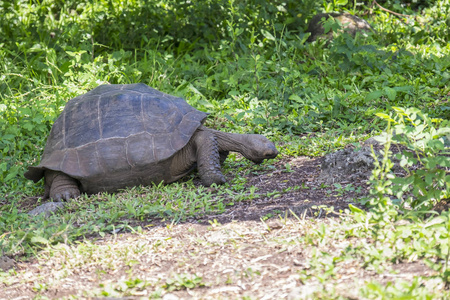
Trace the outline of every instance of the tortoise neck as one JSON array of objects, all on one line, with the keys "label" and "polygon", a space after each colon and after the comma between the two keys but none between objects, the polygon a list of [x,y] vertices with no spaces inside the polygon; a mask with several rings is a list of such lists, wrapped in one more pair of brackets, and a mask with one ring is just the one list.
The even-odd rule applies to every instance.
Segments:
[{"label": "tortoise neck", "polygon": [[248,136],[244,134],[229,133],[220,131],[212,130],[216,138],[218,145],[219,151],[223,152],[228,151],[237,152],[245,156],[247,150],[246,150],[248,143]]}]

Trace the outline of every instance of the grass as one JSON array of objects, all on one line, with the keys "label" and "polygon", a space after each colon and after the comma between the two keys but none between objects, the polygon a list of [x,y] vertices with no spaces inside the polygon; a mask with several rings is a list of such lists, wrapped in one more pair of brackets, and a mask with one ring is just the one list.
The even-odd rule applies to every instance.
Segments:
[{"label": "grass", "polygon": [[[132,235],[109,235],[96,242],[85,241],[74,245],[59,244],[40,252],[36,264],[12,276],[2,277],[9,287],[18,282],[33,282],[37,296],[64,285],[66,291],[60,291],[58,295],[73,294],[83,297],[107,296],[111,297],[140,296],[156,298],[178,290],[178,296],[197,298],[208,295],[213,297],[222,296],[228,298],[238,296],[261,297],[269,291],[261,286],[269,286],[280,295],[291,291],[289,285],[293,282],[301,283],[296,293],[305,297],[331,299],[353,297],[385,298],[406,297],[417,299],[429,299],[444,298],[449,293],[442,290],[445,283],[432,269],[427,274],[420,269],[425,267],[419,262],[413,264],[417,269],[408,269],[406,261],[400,264],[390,259],[397,255],[388,241],[374,239],[360,223],[347,216],[340,219],[305,219],[291,214],[292,218],[281,218],[258,222],[236,222],[225,224],[212,222],[212,226],[198,225],[186,223],[177,226],[157,227],[152,230],[136,232]],[[40,268],[42,276],[35,272],[34,268]],[[384,278],[383,284],[378,284],[379,278]],[[386,232],[393,230],[386,227]]]},{"label": "grass", "polygon": [[[328,45],[324,42],[307,43],[306,22],[315,12],[335,10],[361,11],[344,1],[275,1],[270,2],[208,0],[200,7],[181,1],[163,0],[150,3],[143,1],[31,1],[16,0],[1,2],[0,33],[0,246],[3,254],[21,261],[36,259],[37,264],[47,269],[40,278],[30,262],[20,271],[0,272],[5,289],[23,282],[34,285],[31,296],[41,297],[75,279],[74,294],[79,286],[88,285],[85,296],[143,296],[156,298],[170,292],[200,295],[206,291],[223,291],[231,297],[259,297],[258,289],[246,291],[242,286],[276,279],[282,295],[295,291],[306,297],[327,298],[351,297],[344,292],[354,286],[356,296],[375,299],[402,298],[432,299],[448,297],[449,219],[447,213],[428,219],[433,203],[448,200],[448,161],[437,140],[445,133],[450,117],[448,98],[450,91],[448,28],[449,2],[442,0],[405,4],[398,1],[385,1],[387,9],[414,16],[406,21],[376,8],[361,7],[378,33],[353,39],[344,33]],[[233,154],[223,168],[229,184],[207,190],[195,184],[195,174],[176,184],[134,188],[120,193],[85,196],[70,202],[64,210],[47,218],[27,216],[25,212],[42,201],[34,196],[43,194],[43,183],[33,184],[22,176],[27,167],[38,163],[53,122],[68,100],[104,83],[132,83],[143,82],[164,92],[186,98],[192,106],[211,113],[206,125],[224,131],[262,133],[277,143],[281,155],[275,160],[256,166]],[[423,153],[431,164],[421,173],[412,173],[411,177],[426,187],[414,189],[398,179],[391,184],[387,156],[372,179],[367,211],[350,206],[348,211],[335,211],[339,219],[306,220],[292,215],[284,220],[282,210],[262,215],[264,224],[212,224],[208,230],[185,225],[202,217],[219,215],[234,205],[252,203],[264,199],[278,200],[292,191],[312,189],[304,185],[262,191],[248,183],[251,176],[275,176],[278,171],[294,174],[290,162],[297,156],[319,157],[350,144],[354,145],[386,129],[386,119],[399,130],[412,130],[419,142],[406,145],[426,145]],[[416,107],[429,116],[429,123],[421,129],[399,119],[403,112],[405,120],[411,119],[411,111],[400,111],[396,107]],[[168,273],[146,267],[159,256],[169,260],[179,257],[179,265]],[[281,267],[252,263],[264,256],[255,253],[268,250],[266,255],[278,254],[295,265],[275,260],[270,262]],[[357,189],[351,185],[317,186],[340,198]],[[197,262],[218,260],[223,250],[232,262],[221,261],[219,276]],[[392,275],[397,265],[428,265],[415,273],[403,269]],[[268,223],[278,218],[282,226],[267,232]],[[89,275],[91,279],[77,279],[77,272]],[[435,128],[442,131],[439,136],[425,128]],[[153,228],[155,222],[166,224],[166,228]],[[300,258],[295,256],[298,249],[307,249]],[[251,259],[244,260],[248,243]],[[333,208],[321,207],[318,211],[329,212]],[[430,181],[438,173],[442,181]],[[290,267],[287,277],[282,267]],[[378,280],[383,273],[390,279]],[[390,202],[395,196],[401,204]],[[312,287],[308,291],[297,286]]]}]

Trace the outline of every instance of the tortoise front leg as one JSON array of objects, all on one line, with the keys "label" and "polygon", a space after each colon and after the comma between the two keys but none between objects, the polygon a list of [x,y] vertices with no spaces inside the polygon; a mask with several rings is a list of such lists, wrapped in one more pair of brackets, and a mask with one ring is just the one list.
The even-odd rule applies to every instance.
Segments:
[{"label": "tortoise front leg", "polygon": [[219,151],[220,165],[222,166],[227,158],[229,154],[229,151]]},{"label": "tortoise front leg", "polygon": [[221,172],[220,167],[221,157],[224,161],[227,155],[224,153],[219,157],[218,145],[214,135],[211,131],[199,129],[196,133],[194,139],[196,147],[197,165],[200,177],[204,186],[209,186],[214,183],[218,184],[222,184],[226,182],[225,178]]},{"label": "tortoise front leg", "polygon": [[56,201],[61,201],[76,198],[80,195],[80,191],[77,180],[61,172],[49,170],[46,170],[44,174],[45,178],[45,194],[51,198]]}]

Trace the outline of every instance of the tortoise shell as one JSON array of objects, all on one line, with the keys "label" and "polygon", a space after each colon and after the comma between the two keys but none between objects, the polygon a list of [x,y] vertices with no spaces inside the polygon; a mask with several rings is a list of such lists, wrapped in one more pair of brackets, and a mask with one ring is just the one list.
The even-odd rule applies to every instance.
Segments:
[{"label": "tortoise shell", "polygon": [[125,84],[123,85],[102,85],[83,95],[77,97],[69,101],[51,129],[41,162],[37,167],[30,167],[25,177],[36,182],[42,178],[46,169],[62,172],[80,181],[85,192],[107,191],[112,189],[168,179],[174,181],[165,173],[169,159],[187,144],[196,130],[200,127],[208,114],[192,107],[183,99],[163,93],[144,84]]}]

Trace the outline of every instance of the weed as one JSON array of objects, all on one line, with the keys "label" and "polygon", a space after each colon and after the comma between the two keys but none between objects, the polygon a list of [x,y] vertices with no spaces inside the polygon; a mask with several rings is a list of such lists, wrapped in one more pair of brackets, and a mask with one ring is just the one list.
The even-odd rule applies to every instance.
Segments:
[{"label": "weed", "polygon": [[205,285],[202,281],[202,277],[200,277],[194,274],[195,275],[183,274],[176,274],[173,278],[169,279],[167,279],[165,284],[162,287],[167,290],[170,291],[188,289],[193,289],[193,288],[205,286]]}]

